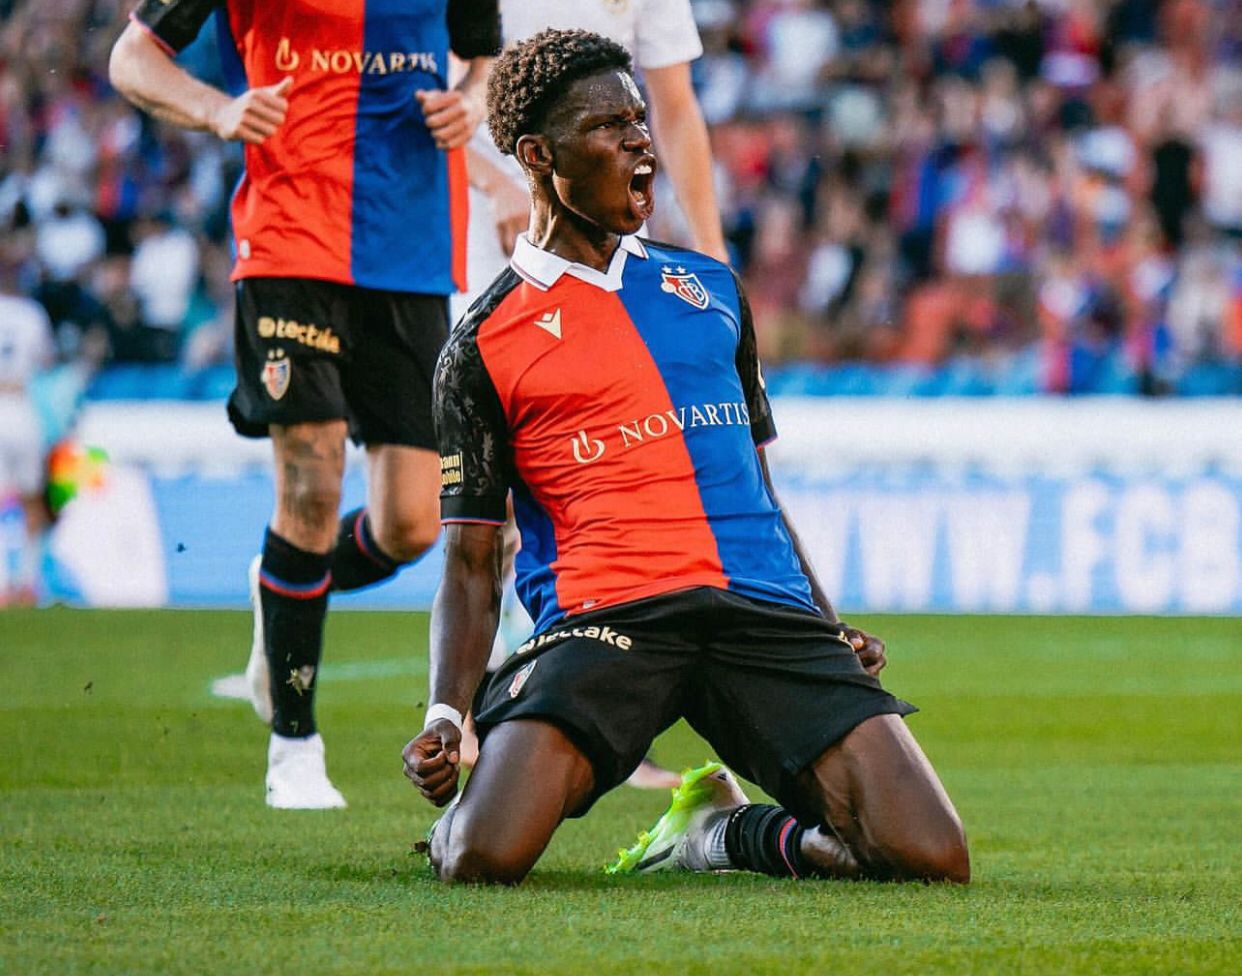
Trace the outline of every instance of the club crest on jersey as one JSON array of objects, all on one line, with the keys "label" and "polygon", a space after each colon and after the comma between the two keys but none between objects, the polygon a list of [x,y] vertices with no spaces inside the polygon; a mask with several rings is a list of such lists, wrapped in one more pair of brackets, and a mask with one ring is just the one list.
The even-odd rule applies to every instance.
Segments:
[{"label": "club crest on jersey", "polygon": [[274,350],[269,352],[269,359],[264,365],[261,375],[261,380],[266,391],[273,400],[280,400],[286,393],[290,385],[291,373],[291,362],[282,350]]},{"label": "club crest on jersey", "polygon": [[537,658],[536,660],[530,662],[517,671],[512,680],[508,690],[508,694],[511,699],[515,699],[519,695],[521,691],[538,662]]},{"label": "club crest on jersey", "polygon": [[684,267],[673,268],[666,266],[661,269],[661,291],[674,295],[698,309],[703,310],[708,307],[710,296],[693,271],[688,273]]}]

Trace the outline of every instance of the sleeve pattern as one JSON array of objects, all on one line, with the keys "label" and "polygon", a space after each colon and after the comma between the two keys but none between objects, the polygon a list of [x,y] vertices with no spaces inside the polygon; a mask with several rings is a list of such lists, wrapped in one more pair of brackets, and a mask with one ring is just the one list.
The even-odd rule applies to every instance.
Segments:
[{"label": "sleeve pattern", "polygon": [[205,22],[216,9],[224,5],[224,0],[142,0],[132,14],[133,19],[148,30],[154,37],[173,52],[179,52],[194,41]]},{"label": "sleeve pattern", "polygon": [[756,338],[751,310],[739,278],[734,271],[733,276],[738,298],[740,334],[735,363],[741,381],[749,415],[752,438],[756,444],[761,446],[774,440],[777,435],[771,406],[766,393],[766,387],[758,357]]},{"label": "sleeve pattern", "polygon": [[507,425],[500,399],[480,353],[477,337],[477,323],[472,329],[469,317],[453,334],[438,359],[435,378],[433,406],[441,468],[441,511],[443,520],[503,523],[506,518],[506,500],[511,481],[512,466]]}]

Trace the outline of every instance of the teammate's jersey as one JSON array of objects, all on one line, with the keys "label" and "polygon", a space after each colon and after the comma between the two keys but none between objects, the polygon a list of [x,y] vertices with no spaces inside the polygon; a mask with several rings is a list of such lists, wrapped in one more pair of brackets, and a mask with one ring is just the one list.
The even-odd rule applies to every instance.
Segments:
[{"label": "teammate's jersey", "polygon": [[515,565],[519,595],[540,631],[562,617],[690,587],[708,586],[814,610],[814,602],[777,504],[766,487],[756,446],[776,436],[769,404],[764,393],[749,310],[730,268],[695,252],[623,236],[607,274],[562,260],[520,238],[512,263],[451,334],[438,363],[434,401],[442,467],[442,514],[444,522],[504,522],[510,487],[522,541]]},{"label": "teammate's jersey", "polygon": [[446,88],[449,46],[464,59],[495,53],[500,42],[495,0],[142,0],[133,17],[172,54],[192,41],[213,11],[220,7],[226,59],[235,51],[238,89],[270,86],[292,76],[288,113],[282,126],[262,144],[245,146],[245,173],[232,205],[236,260],[233,276],[314,278],[395,291],[446,294],[463,283],[466,192],[464,154],[436,149],[414,92]]}]

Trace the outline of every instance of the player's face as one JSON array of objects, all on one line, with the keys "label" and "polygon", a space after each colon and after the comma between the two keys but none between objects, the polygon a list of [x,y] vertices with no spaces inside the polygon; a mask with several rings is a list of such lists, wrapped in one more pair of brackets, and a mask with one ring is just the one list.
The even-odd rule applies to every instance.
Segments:
[{"label": "player's face", "polygon": [[654,179],[656,164],[646,119],[646,106],[631,76],[623,71],[610,70],[575,81],[549,118],[553,160],[552,177],[555,193],[561,205],[591,223],[614,233],[635,233],[654,211]]}]

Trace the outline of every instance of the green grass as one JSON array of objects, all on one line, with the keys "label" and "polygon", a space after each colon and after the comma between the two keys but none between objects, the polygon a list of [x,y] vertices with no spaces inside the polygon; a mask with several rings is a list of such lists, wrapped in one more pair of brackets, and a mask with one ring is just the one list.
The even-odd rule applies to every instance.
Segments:
[{"label": "green grass", "polygon": [[[210,680],[241,666],[250,639],[247,613],[49,611],[0,613],[0,973],[315,973],[629,974],[1238,973],[1242,960],[1242,621],[1183,619],[899,617],[865,621],[891,645],[887,685],[924,709],[910,721],[963,815],[971,840],[976,882],[968,888],[770,880],[746,875],[606,879],[599,867],[661,811],[666,797],[622,788],[604,798],[588,818],[565,825],[527,883],[517,891],[442,887],[409,849],[434,817],[400,775],[399,749],[417,728],[425,685],[424,615],[340,613],[331,616],[319,711],[334,779],[353,804],[344,812],[277,813],[262,805],[265,732],[245,704],[211,698]],[[680,726],[658,743],[657,755],[669,764],[701,763],[709,751]]]}]

